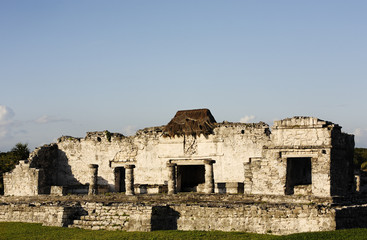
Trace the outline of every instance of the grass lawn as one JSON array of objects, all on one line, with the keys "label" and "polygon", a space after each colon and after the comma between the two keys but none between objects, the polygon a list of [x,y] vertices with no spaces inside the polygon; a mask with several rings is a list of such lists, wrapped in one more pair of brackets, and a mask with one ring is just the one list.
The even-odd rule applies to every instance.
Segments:
[{"label": "grass lawn", "polygon": [[34,239],[54,239],[58,240],[87,239],[130,239],[134,240],[145,239],[258,239],[262,240],[275,239],[297,240],[322,239],[358,239],[367,239],[367,229],[357,229],[341,230],[330,232],[306,233],[298,234],[294,234],[286,236],[280,236],[256,234],[237,232],[226,232],[212,231],[208,232],[198,231],[165,231],[143,232],[135,232],[107,231],[103,230],[95,231],[71,228],[47,227],[41,226],[41,224],[19,223],[0,223],[0,239],[11,239],[18,240],[25,239],[29,240]]}]

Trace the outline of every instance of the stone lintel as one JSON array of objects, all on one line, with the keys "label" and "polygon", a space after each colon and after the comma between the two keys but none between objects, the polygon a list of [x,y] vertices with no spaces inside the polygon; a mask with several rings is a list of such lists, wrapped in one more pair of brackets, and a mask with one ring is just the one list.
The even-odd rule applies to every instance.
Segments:
[{"label": "stone lintel", "polygon": [[215,163],[215,160],[209,159],[173,159],[169,160],[169,163],[173,163],[179,165],[198,165],[211,164]]},{"label": "stone lintel", "polygon": [[119,162],[112,162],[111,160],[110,165],[111,168],[122,167],[126,167],[128,165],[135,165],[136,163],[135,161],[131,161]]},{"label": "stone lintel", "polygon": [[296,158],[303,157],[318,158],[318,152],[304,151],[297,151],[295,152],[282,152],[281,155],[282,158]]}]

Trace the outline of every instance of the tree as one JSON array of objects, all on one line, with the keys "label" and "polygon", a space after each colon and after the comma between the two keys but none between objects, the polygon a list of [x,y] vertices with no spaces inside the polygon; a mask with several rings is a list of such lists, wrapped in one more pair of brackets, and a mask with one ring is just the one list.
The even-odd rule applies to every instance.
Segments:
[{"label": "tree", "polygon": [[11,152],[13,152],[19,159],[20,160],[24,160],[28,158],[30,153],[30,151],[28,147],[28,144],[17,143],[12,149]]},{"label": "tree", "polygon": [[[356,168],[356,169],[360,169],[362,164],[364,168],[367,167],[367,165],[362,163],[367,162],[367,149],[365,148],[355,148],[354,153],[354,164]],[[362,169],[365,170],[367,170],[366,169]]]}]

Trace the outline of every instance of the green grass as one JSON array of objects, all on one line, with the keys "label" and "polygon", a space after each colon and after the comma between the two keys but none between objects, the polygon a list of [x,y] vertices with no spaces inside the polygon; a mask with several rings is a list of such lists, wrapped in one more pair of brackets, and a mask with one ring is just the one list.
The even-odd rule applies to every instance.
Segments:
[{"label": "green grass", "polygon": [[308,233],[294,234],[286,236],[280,236],[256,234],[237,232],[226,232],[212,231],[208,232],[198,231],[165,231],[143,232],[133,232],[111,231],[100,230],[96,231],[77,229],[73,228],[45,227],[40,224],[20,223],[0,223],[0,239],[9,239],[20,240],[25,239],[29,240],[36,239],[52,239],[61,240],[65,239],[69,240],[76,239],[131,239],[135,240],[144,239],[222,239],[252,239],[267,240],[271,239],[288,240],[311,240],[334,239],[339,240],[352,239],[354,240],[367,239],[367,229],[357,229],[341,230],[329,232]]}]

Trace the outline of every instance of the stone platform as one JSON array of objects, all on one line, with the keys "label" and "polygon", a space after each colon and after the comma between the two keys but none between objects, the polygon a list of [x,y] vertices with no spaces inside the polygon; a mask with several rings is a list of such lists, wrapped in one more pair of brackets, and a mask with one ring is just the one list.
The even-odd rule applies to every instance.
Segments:
[{"label": "stone platform", "polygon": [[184,193],[186,194],[168,195],[162,194],[127,196],[123,194],[115,194],[90,196],[84,195],[55,196],[43,195],[35,197],[0,197],[0,221],[41,223],[48,226],[79,227],[77,228],[137,231],[146,231],[175,229],[180,230],[199,230],[242,231],[258,233],[286,234],[315,231],[327,231],[344,228],[367,227],[367,205],[366,196],[360,195],[354,195],[350,197],[319,198],[313,197],[260,195],[224,194],[210,194]]}]

